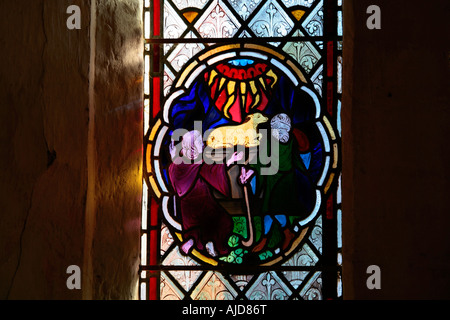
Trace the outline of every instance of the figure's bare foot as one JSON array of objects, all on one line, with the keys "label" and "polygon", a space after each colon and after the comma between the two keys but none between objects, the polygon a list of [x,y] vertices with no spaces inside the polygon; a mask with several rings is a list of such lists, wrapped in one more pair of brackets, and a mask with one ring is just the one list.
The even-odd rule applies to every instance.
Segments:
[{"label": "figure's bare foot", "polygon": [[215,252],[214,246],[212,242],[208,242],[206,245],[206,249],[209,254],[213,257],[216,257],[217,255],[216,250]]},{"label": "figure's bare foot", "polygon": [[182,244],[181,249],[186,255],[188,254],[190,250],[193,246],[194,244],[194,240],[192,239],[190,239],[186,241]]}]

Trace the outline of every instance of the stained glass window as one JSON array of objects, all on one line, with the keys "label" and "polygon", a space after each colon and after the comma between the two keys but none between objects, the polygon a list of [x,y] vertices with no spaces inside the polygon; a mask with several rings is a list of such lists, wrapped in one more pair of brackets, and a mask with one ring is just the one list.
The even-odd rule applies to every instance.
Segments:
[{"label": "stained glass window", "polygon": [[285,300],[338,299],[342,297],[341,267],[341,128],[340,119],[342,84],[342,0],[145,0],[144,5],[145,39],[144,116],[144,179],[141,238],[140,298],[154,300]]}]

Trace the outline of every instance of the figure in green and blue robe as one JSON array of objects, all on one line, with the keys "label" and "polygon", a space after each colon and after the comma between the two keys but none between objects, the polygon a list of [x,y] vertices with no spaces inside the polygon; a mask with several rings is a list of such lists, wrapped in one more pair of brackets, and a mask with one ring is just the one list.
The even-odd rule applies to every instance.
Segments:
[{"label": "figure in green and blue robe", "polygon": [[[289,223],[292,218],[301,219],[305,218],[308,214],[307,210],[300,198],[301,192],[305,192],[310,193],[311,190],[301,190],[302,185],[298,183],[298,177],[302,176],[307,179],[307,170],[300,156],[296,139],[290,133],[290,120],[287,115],[282,113],[273,117],[271,121],[271,128],[277,131],[271,133],[278,139],[278,157],[274,157],[271,151],[271,138],[267,142],[267,151],[268,155],[272,155],[271,161],[276,161],[277,163],[262,164],[258,154],[258,159],[255,164],[250,163],[249,166],[256,174],[256,180],[255,197],[262,196],[260,203],[259,214],[262,218],[262,236],[259,242],[252,251],[257,252],[262,250],[266,244],[268,239],[268,235],[273,226],[274,221],[277,221],[283,230],[284,239],[281,245],[282,249],[286,249],[295,235],[290,228]],[[271,166],[279,167],[275,174],[268,175],[263,174],[262,169]]]}]

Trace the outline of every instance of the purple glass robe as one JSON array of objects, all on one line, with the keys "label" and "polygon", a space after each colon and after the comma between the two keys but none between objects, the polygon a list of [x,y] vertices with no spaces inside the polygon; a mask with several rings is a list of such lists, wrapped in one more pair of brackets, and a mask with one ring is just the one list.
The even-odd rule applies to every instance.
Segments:
[{"label": "purple glass robe", "polygon": [[207,242],[212,241],[216,249],[219,254],[225,254],[229,251],[227,243],[233,227],[233,223],[231,218],[227,212],[217,203],[211,191],[211,186],[225,196],[229,197],[231,192],[227,176],[225,164],[213,164],[211,165],[203,163],[199,164],[172,164],[169,167],[169,175],[173,186],[180,200],[181,217],[183,229],[183,236],[184,240],[193,239],[197,248],[203,250]]}]

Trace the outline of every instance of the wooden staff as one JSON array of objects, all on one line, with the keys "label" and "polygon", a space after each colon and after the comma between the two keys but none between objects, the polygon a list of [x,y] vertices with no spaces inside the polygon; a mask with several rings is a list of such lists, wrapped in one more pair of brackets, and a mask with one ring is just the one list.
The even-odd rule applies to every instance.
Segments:
[{"label": "wooden staff", "polygon": [[254,241],[253,230],[253,226],[252,219],[251,215],[249,202],[248,195],[247,185],[244,185],[244,191],[246,204],[247,210],[248,221],[249,233],[250,235],[247,241],[242,241],[242,245],[243,245],[246,247],[248,247],[252,245]]},{"label": "wooden staff", "polygon": [[[243,184],[244,190],[245,199],[247,211],[248,224],[249,236],[248,240],[244,241],[244,240],[241,242],[243,246],[248,247],[252,245],[254,241],[253,221],[252,220],[250,208],[248,193],[247,184]],[[244,162],[244,166],[248,164],[250,159],[247,159],[245,163]]]}]

